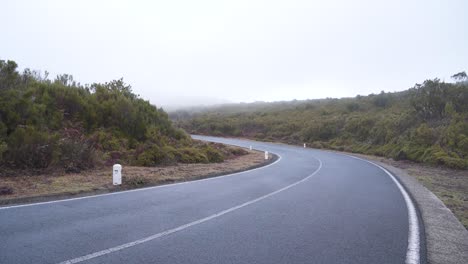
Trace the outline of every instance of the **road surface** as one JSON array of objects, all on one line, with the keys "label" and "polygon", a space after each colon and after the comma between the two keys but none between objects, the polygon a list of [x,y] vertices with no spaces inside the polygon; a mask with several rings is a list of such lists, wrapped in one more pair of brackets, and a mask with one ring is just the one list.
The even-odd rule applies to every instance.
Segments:
[{"label": "road surface", "polygon": [[420,263],[418,223],[414,208],[406,193],[391,176],[374,164],[348,156],[322,151],[277,144],[231,139],[203,137],[203,139],[269,151],[278,155],[280,159],[269,166],[242,173],[203,180],[70,200],[0,208],[0,263],[237,263]]}]

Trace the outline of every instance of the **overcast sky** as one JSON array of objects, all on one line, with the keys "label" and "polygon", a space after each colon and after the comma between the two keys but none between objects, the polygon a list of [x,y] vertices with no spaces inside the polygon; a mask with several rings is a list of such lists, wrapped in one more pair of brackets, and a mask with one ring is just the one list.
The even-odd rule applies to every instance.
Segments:
[{"label": "overcast sky", "polygon": [[15,60],[21,67],[48,71],[52,74],[69,73],[82,83],[104,82],[122,77],[133,86],[134,91],[158,106],[167,106],[182,103],[196,104],[200,103],[268,101],[332,97],[343,97],[390,91],[404,90],[425,79],[439,77],[448,81],[451,74],[468,69],[468,1],[428,0],[413,1],[405,0],[380,1],[376,0],[310,1],[271,1],[238,0],[228,1],[177,0],[155,1],[70,1],[9,0],[0,2],[0,59]]}]

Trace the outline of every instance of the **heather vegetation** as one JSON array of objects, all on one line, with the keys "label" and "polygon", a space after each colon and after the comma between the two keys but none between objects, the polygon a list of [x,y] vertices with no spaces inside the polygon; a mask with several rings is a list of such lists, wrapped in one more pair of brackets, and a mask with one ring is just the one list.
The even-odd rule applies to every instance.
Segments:
[{"label": "heather vegetation", "polygon": [[444,82],[438,79],[428,80],[408,90],[402,92],[374,94],[352,98],[311,100],[267,103],[235,104],[209,108],[182,110],[170,114],[171,118],[181,127],[194,134],[240,137],[297,144],[307,143],[310,147],[330,149],[383,156],[399,160],[409,160],[461,169],[468,169],[468,81],[465,71],[452,76],[456,82],[452,83]]},{"label": "heather vegetation", "polygon": [[208,144],[193,141],[184,131],[173,126],[166,113],[133,93],[130,85],[124,83],[123,79],[89,85],[83,85],[73,80],[72,75],[60,75],[53,80],[47,79],[47,71],[45,74],[27,69],[20,73],[15,62],[0,60],[0,175],[14,174],[17,170],[40,171],[51,169],[62,169],[68,172],[76,172],[97,166],[118,163],[133,165],[149,166],[182,163],[198,163],[221,162],[231,150],[218,145]]}]

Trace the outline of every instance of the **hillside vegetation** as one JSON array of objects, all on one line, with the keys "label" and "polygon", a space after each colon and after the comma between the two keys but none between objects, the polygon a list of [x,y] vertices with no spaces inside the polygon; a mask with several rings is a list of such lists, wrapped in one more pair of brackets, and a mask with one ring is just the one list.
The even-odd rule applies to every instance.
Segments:
[{"label": "hillside vegetation", "polygon": [[466,74],[462,72],[453,76],[457,83],[446,83],[438,79],[428,80],[404,92],[372,94],[368,96],[358,96],[354,98],[329,99],[267,103],[234,104],[203,109],[196,109],[171,113],[171,117],[181,127],[194,134],[240,137],[297,144],[307,143],[310,147],[331,149],[384,156],[399,160],[404,159],[461,169],[468,169],[468,84]]},{"label": "hillside vegetation", "polygon": [[157,108],[133,93],[130,85],[125,84],[121,79],[102,84],[82,85],[78,83],[69,75],[60,75],[53,81],[37,72],[27,69],[20,73],[15,62],[0,60],[0,176],[13,173],[18,170],[41,171],[48,169],[62,169],[68,172],[75,172],[101,165],[110,165],[117,162],[130,165],[151,166],[159,164],[221,162],[229,151],[219,146],[194,142],[183,130],[175,128],[164,111]]}]

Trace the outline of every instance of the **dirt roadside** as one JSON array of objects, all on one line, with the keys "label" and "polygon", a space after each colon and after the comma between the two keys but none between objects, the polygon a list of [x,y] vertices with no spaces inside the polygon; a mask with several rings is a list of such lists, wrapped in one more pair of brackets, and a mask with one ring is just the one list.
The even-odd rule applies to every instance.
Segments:
[{"label": "dirt roadside", "polygon": [[199,164],[178,164],[173,166],[147,167],[123,166],[122,173],[123,177],[121,186],[114,186],[112,183],[112,168],[101,168],[79,173],[52,175],[20,176],[1,178],[0,187],[11,190],[13,193],[0,195],[0,205],[15,204],[34,202],[38,202],[106,193],[132,189],[200,179],[228,174],[263,166],[274,161],[276,157],[270,156],[270,160],[264,160],[264,152],[253,151],[249,151],[248,154],[228,159],[221,163]]}]

